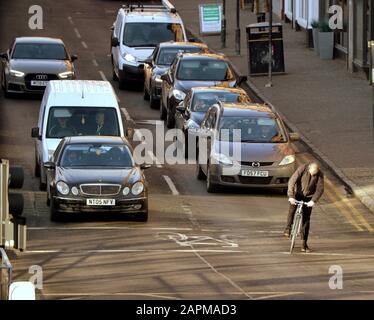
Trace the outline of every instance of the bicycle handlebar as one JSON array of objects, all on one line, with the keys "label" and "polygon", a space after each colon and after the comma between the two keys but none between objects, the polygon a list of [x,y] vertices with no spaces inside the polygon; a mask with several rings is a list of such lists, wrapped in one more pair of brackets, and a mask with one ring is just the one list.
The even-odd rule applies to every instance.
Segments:
[{"label": "bicycle handlebar", "polygon": [[307,202],[295,200],[295,205],[305,205],[306,203]]}]

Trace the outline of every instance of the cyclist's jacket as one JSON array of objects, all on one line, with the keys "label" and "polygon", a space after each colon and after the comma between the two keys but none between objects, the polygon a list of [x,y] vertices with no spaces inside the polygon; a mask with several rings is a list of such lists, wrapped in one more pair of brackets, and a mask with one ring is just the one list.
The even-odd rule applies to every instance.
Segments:
[{"label": "cyclist's jacket", "polygon": [[288,188],[288,198],[296,198],[296,195],[303,196],[303,197],[312,198],[312,201],[317,202],[321,197],[324,191],[324,175],[321,170],[314,176],[310,175],[308,168],[309,164],[306,164],[299,167],[292,176],[289,181]]}]

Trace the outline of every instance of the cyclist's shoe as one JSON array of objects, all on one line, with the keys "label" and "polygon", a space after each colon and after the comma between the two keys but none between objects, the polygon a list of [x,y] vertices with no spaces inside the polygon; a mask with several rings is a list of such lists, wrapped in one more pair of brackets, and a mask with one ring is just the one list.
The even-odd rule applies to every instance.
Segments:
[{"label": "cyclist's shoe", "polygon": [[291,237],[290,236],[290,230],[286,229],[284,232],[284,236],[287,238]]},{"label": "cyclist's shoe", "polygon": [[312,252],[312,250],[306,245],[302,247],[301,252],[308,253]]}]

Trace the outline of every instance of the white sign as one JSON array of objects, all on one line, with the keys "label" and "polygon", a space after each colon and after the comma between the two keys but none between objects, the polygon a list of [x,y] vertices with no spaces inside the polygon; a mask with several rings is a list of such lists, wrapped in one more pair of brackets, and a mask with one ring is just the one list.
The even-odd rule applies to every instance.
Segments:
[{"label": "white sign", "polygon": [[222,27],[222,5],[214,4],[202,4],[204,5],[199,5],[199,11],[200,29],[200,33],[203,34],[208,34],[206,33],[214,34],[221,33]]}]

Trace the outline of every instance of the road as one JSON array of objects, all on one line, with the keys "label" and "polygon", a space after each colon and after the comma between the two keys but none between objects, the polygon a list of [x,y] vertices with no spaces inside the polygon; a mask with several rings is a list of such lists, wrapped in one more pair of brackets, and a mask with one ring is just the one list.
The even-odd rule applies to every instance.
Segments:
[{"label": "road", "polygon": [[[28,220],[28,251],[18,254],[12,261],[15,270],[14,280],[29,280],[29,266],[36,265],[43,267],[43,290],[37,290],[37,299],[374,299],[374,248],[373,243],[374,217],[358,200],[346,194],[343,186],[327,171],[326,193],[313,211],[310,244],[314,251],[309,254],[299,253],[299,246],[293,256],[287,253],[289,242],[282,236],[287,210],[287,198],[276,191],[250,190],[246,191],[228,190],[219,194],[207,194],[204,182],[195,179],[193,165],[155,165],[146,171],[150,192],[150,220],[146,223],[118,220],[112,217],[99,216],[56,223],[50,222],[45,193],[38,191],[38,180],[33,176],[34,146],[30,134],[31,128],[37,124],[40,98],[23,97],[7,99],[0,95],[0,156],[26,168],[26,178],[23,192],[26,200],[25,215]],[[59,2],[44,0],[38,1],[44,10],[44,30],[32,30],[28,29],[28,8],[34,3],[30,0],[0,1],[0,19],[2,23],[0,34],[0,48],[6,50],[14,36],[35,35],[61,37],[71,52],[79,56],[76,66],[79,79],[109,79],[118,94],[124,117],[131,117],[137,128],[147,128],[154,132],[159,118],[158,111],[150,109],[139,88],[125,91],[118,90],[118,83],[112,81],[109,48],[110,27],[115,18],[120,2],[108,0],[67,0]],[[329,283],[331,266],[340,266],[343,271],[344,290],[330,290]],[[313,159],[302,146],[297,144],[299,164]]]}]

